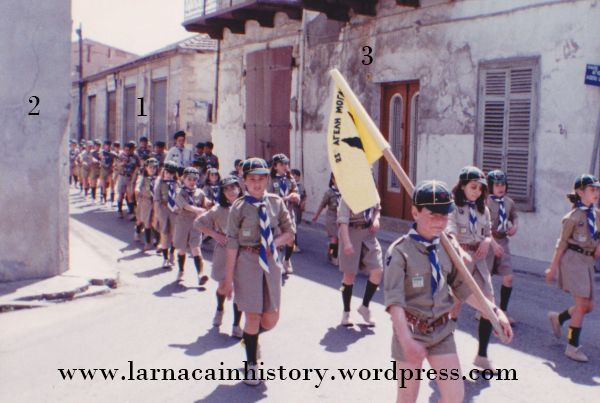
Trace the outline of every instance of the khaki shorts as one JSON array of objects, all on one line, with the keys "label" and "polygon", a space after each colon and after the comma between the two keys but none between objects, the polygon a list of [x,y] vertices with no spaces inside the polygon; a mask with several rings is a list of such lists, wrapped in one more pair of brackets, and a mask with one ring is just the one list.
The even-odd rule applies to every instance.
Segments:
[{"label": "khaki shorts", "polygon": [[374,234],[370,232],[368,228],[362,229],[356,229],[349,227],[349,232],[350,240],[354,248],[355,253],[349,256],[343,253],[344,246],[342,238],[339,236],[339,268],[342,273],[357,274],[360,269],[364,269],[368,271],[383,267],[382,262],[382,249],[377,239]]},{"label": "khaki shorts", "polygon": [[156,212],[158,224],[158,229],[161,234],[173,235],[174,229],[175,220],[177,216],[176,213],[172,212],[167,206],[160,205]]},{"label": "khaki shorts", "polygon": [[185,250],[189,247],[190,249],[200,247],[202,238],[202,234],[193,228],[193,221],[195,220],[187,215],[177,214],[175,220],[173,236],[173,243],[176,249]]},{"label": "khaki shorts", "polygon": [[106,171],[108,170],[102,169],[101,168],[100,175],[100,180],[104,183],[105,183],[114,176],[112,170]]},{"label": "khaki shorts", "polygon": [[147,229],[152,227],[153,215],[153,203],[150,198],[141,197],[138,199],[136,215],[138,221],[143,223],[145,228]]},{"label": "khaki shorts", "polygon": [[326,216],[326,229],[328,237],[332,238],[333,237],[337,238],[338,236],[337,214],[333,213],[328,210]]},{"label": "khaki shorts", "polygon": [[[456,346],[453,333],[456,326],[455,322],[450,320],[438,330],[430,335],[425,335],[415,334],[413,338],[424,345],[426,347],[428,355],[456,354]],[[392,339],[392,358],[398,361],[405,361],[405,358],[403,350],[394,332]]]},{"label": "khaki shorts", "polygon": [[87,180],[90,176],[90,169],[88,168],[83,168],[82,166],[81,171],[81,178],[85,180]]},{"label": "khaki shorts", "polygon": [[215,242],[215,245],[212,257],[212,261],[211,278],[216,281],[219,282],[225,279],[225,268],[226,252],[226,248],[221,246]]},{"label": "khaki shorts", "polygon": [[90,180],[94,181],[98,179],[100,176],[100,168],[92,168],[90,171],[90,176],[89,174]]},{"label": "khaki shorts", "polygon": [[573,250],[567,249],[564,253],[561,259],[558,272],[558,287],[563,290],[570,293],[573,297],[594,298],[594,267],[595,261],[593,256],[586,256]]},{"label": "khaki shorts", "polygon": [[500,239],[496,239],[496,241],[499,245],[503,247],[504,251],[504,255],[501,257],[496,257],[491,246],[488,254],[487,261],[488,269],[490,269],[492,275],[497,275],[504,276],[512,274],[512,262],[510,253],[509,242],[509,237]]},{"label": "khaki shorts", "polygon": [[120,195],[124,195],[127,193],[131,195],[130,189],[131,187],[132,182],[132,178],[130,176],[120,175],[118,176],[116,192]]},{"label": "khaki shorts", "polygon": [[238,256],[234,273],[234,301],[242,312],[261,313],[278,311],[280,307],[282,272],[281,264],[275,260],[271,255],[268,259],[269,265],[269,273],[265,273],[259,263],[259,255],[256,253],[240,250]]},{"label": "khaki shorts", "polygon": [[481,290],[484,295],[488,298],[493,300],[494,294],[490,271],[488,269],[487,260],[487,256],[482,259],[476,259],[474,255],[475,252],[466,251],[472,258],[473,262],[467,266],[475,281]]}]

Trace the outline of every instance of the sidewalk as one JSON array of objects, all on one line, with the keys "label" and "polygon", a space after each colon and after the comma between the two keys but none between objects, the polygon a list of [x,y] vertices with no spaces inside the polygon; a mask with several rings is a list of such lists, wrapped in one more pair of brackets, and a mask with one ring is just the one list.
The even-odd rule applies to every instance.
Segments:
[{"label": "sidewalk", "polygon": [[[0,283],[0,313],[18,309],[44,307],[55,303],[108,293],[113,288],[117,288],[119,275],[115,268],[108,263],[106,257],[102,257],[99,252],[90,246],[89,232],[84,225],[70,218],[69,246],[70,254],[70,269],[59,275],[44,279],[38,279],[4,283]],[[92,261],[96,263],[92,266],[88,263]]]}]

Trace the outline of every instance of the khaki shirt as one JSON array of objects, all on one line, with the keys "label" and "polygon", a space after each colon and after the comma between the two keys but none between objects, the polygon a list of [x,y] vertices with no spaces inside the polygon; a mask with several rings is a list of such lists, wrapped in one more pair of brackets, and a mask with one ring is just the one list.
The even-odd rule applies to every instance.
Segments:
[{"label": "khaki shirt", "polygon": [[[488,197],[487,205],[490,211],[491,222],[491,226],[492,234],[500,233],[504,235],[504,231],[497,231],[499,224],[499,212],[500,206],[498,202],[493,200],[491,197]],[[508,224],[507,229],[513,226],[517,223],[518,215],[515,203],[510,197],[504,195],[504,204],[507,216]]]},{"label": "khaki shirt", "polygon": [[[259,246],[261,237],[260,234],[260,224],[257,207],[245,201],[243,197],[234,202],[230,210],[226,233],[228,240],[227,247],[234,250],[240,246]],[[274,234],[273,238],[277,237],[281,234],[287,232],[295,234],[295,227],[292,221],[288,210],[280,197],[274,194],[267,193],[267,211]]]},{"label": "khaki shirt", "polygon": [[200,226],[208,227],[222,234],[226,233],[228,219],[230,208],[224,207],[220,205],[215,205],[210,209],[203,214],[195,221],[194,226],[197,230],[200,230]]},{"label": "khaki shirt", "polygon": [[[337,224],[366,224],[367,222],[364,216],[364,212],[360,212],[356,214],[354,214],[346,203],[342,197],[339,204],[337,214]],[[371,217],[375,216],[375,212],[381,210],[379,202],[378,204],[374,206],[374,209]]]},{"label": "khaki shirt", "polygon": [[[166,206],[168,205],[168,183],[163,180],[160,176],[155,183],[155,201],[160,203],[161,205]],[[176,195],[179,189],[178,181],[174,181],[175,185],[175,193]]]},{"label": "khaki shirt", "polygon": [[[267,188],[267,192],[276,194],[281,197],[285,196],[280,193],[280,180],[275,177],[269,176],[269,183]],[[298,189],[295,180],[292,178],[285,177],[284,180],[287,186],[287,193],[284,195],[286,196],[292,193],[298,193]]]},{"label": "khaki shirt", "polygon": [[[567,248],[567,244],[573,244],[589,251],[594,251],[599,242],[593,239],[590,234],[587,223],[587,215],[585,211],[575,208],[563,217],[560,237],[557,242],[557,247]],[[600,210],[595,209],[596,219],[596,225],[597,229],[600,229]]]},{"label": "khaki shirt", "polygon": [[153,177],[142,175],[138,177],[136,185],[136,192],[139,192],[139,198],[152,199],[152,195],[153,189],[151,189],[151,185],[155,186],[156,176]]},{"label": "khaki shirt", "polygon": [[448,224],[446,230],[447,233],[456,235],[457,241],[461,244],[471,244],[483,241],[487,237],[491,236],[491,223],[490,210],[486,207],[483,215],[476,208],[477,222],[475,225],[475,234],[471,233],[469,218],[469,207],[466,203],[464,206],[457,206],[453,212],[449,214]]},{"label": "khaki shirt", "polygon": [[338,205],[338,198],[333,190],[328,189],[324,194],[319,207],[321,209],[326,208],[328,209],[328,213],[332,213],[333,215],[337,215]]},{"label": "khaki shirt", "polygon": [[90,166],[92,162],[92,158],[91,151],[85,150],[80,154],[80,159],[82,167],[86,169],[90,169]]},{"label": "khaki shirt", "polygon": [[400,306],[413,315],[423,320],[435,320],[449,311],[453,304],[453,299],[450,291],[461,300],[465,300],[471,293],[469,288],[441,244],[437,246],[437,252],[444,281],[433,296],[431,286],[432,269],[429,261],[428,254],[425,246],[405,235],[394,242],[387,251],[385,260],[386,266],[384,270],[384,303],[387,311],[392,304]]},{"label": "khaki shirt", "polygon": [[[182,188],[178,189],[175,197],[175,205],[178,207],[177,212],[180,216],[187,217],[192,219],[196,218],[197,214],[193,212],[184,209],[183,206],[190,205],[202,208],[204,205],[205,196],[201,189],[195,188],[192,195],[188,197],[188,192],[185,187],[180,187]],[[167,191],[167,198],[168,196],[168,189]]]}]

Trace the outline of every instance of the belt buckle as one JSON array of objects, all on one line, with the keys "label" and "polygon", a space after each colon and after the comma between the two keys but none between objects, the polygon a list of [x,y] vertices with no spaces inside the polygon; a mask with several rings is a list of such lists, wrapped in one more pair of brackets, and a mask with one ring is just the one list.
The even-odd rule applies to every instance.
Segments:
[{"label": "belt buckle", "polygon": [[433,330],[432,326],[428,325],[427,324],[427,323],[423,321],[419,321],[417,327],[420,333],[425,334],[430,334]]}]

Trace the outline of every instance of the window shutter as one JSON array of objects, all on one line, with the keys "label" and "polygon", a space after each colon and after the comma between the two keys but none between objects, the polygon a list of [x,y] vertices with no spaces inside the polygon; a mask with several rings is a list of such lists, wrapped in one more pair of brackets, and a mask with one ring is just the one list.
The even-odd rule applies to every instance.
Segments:
[{"label": "window shutter", "polygon": [[535,122],[535,81],[537,58],[523,61],[490,63],[481,67],[480,74],[480,100],[478,152],[478,161],[486,173],[495,169],[501,169],[507,174],[509,182],[509,194],[524,211],[533,211],[533,178],[534,162],[532,146]]}]

